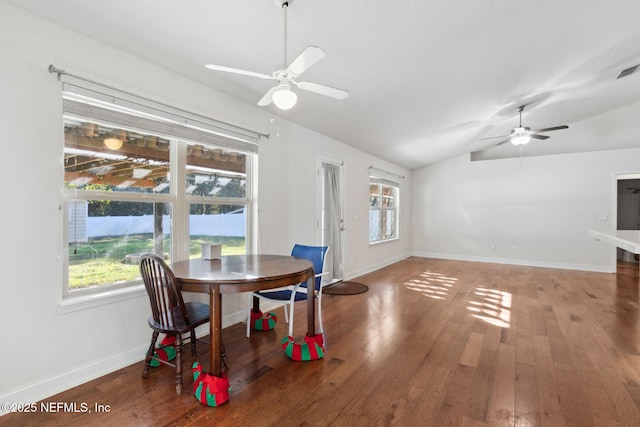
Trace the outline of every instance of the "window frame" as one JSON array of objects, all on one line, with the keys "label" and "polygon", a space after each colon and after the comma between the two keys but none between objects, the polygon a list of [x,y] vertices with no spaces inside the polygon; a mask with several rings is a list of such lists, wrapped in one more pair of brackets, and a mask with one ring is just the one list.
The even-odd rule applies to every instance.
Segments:
[{"label": "window frame", "polygon": [[[374,245],[400,239],[400,234],[399,220],[400,214],[400,187],[399,183],[381,178],[371,175],[369,178],[369,237],[368,241],[369,245]],[[383,219],[385,212],[393,212],[394,232],[392,236],[388,237],[384,237],[385,222]],[[371,239],[371,232],[372,222],[371,211],[379,211],[379,220],[378,239]],[[392,188],[394,192],[394,202],[392,207],[385,207],[382,201],[384,197],[383,192],[384,187]],[[371,185],[377,185],[379,190],[378,193],[378,206],[372,206],[371,199]]]},{"label": "window frame", "polygon": [[[70,289],[69,284],[69,268],[70,264],[69,241],[69,221],[70,205],[73,200],[102,200],[142,202],[156,202],[168,204],[171,214],[170,228],[171,248],[170,256],[172,260],[188,259],[189,255],[189,207],[191,203],[224,204],[242,205],[246,207],[245,246],[247,252],[254,250],[256,240],[254,223],[256,206],[255,191],[257,156],[257,144],[249,138],[239,139],[237,135],[229,132],[229,144],[219,144],[215,142],[224,142],[225,134],[218,131],[214,132],[201,125],[193,129],[186,129],[186,133],[193,132],[194,139],[157,134],[170,140],[169,157],[169,173],[170,193],[151,193],[117,192],[98,190],[89,190],[66,188],[64,176],[61,185],[63,202],[61,207],[63,227],[62,250],[63,255],[62,306],[72,300],[87,301],[92,305],[97,298],[112,299],[114,295],[126,293],[138,293],[143,289],[141,278],[131,281],[81,289]],[[187,194],[186,186],[187,166],[187,146],[193,143],[218,149],[241,153],[245,156],[245,169],[244,173],[246,192],[243,198],[209,196],[205,198]],[[84,107],[76,102],[71,103],[63,102],[63,121],[70,117],[77,117],[78,107]],[[104,114],[103,101],[89,98],[84,94],[81,99],[89,104],[88,112],[98,109]],[[142,110],[126,113],[134,123],[139,112],[143,118],[149,116]],[[115,106],[116,114],[123,114],[123,110]],[[242,150],[250,144],[256,145],[252,149]],[[87,120],[98,120],[85,114]],[[165,118],[158,122],[166,126]],[[92,101],[96,101],[99,106],[91,105]],[[69,105],[73,107],[70,112],[66,109]],[[64,136],[62,142],[64,148],[66,143]],[[156,132],[142,128],[143,131]],[[116,123],[118,127],[127,128]]]}]

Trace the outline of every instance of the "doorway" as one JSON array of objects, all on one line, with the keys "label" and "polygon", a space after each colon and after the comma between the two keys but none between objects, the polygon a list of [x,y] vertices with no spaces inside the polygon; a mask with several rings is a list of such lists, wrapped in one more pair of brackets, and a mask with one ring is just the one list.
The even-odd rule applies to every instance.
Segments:
[{"label": "doorway", "polygon": [[[640,174],[621,174],[617,176],[616,230],[640,230]],[[618,264],[623,263],[631,263],[638,264],[639,260],[638,255],[617,247],[616,259]]]},{"label": "doorway", "polygon": [[325,271],[326,275],[323,279],[323,284],[330,284],[343,280],[343,248],[344,242],[343,192],[343,164],[326,160],[318,160],[317,186],[318,202],[317,220],[318,240],[321,245],[329,247],[325,262]]}]

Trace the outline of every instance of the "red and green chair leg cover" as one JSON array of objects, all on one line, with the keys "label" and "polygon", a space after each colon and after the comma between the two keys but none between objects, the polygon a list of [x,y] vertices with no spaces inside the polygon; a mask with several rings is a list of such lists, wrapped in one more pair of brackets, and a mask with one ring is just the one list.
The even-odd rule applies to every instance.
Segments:
[{"label": "red and green chair leg cover", "polygon": [[295,342],[294,338],[290,336],[283,338],[282,343],[282,348],[290,359],[297,361],[306,361],[317,360],[323,358],[325,352],[322,333],[311,336],[305,336],[304,339],[305,342],[301,344]]},{"label": "red and green chair leg cover", "polygon": [[224,373],[220,377],[212,375],[203,371],[201,364],[198,362],[194,362],[192,369],[194,377],[193,391],[195,396],[202,404],[214,407],[219,406],[229,400],[229,392],[231,389],[228,379]]},{"label": "red and green chair leg cover", "polygon": [[[176,356],[176,351],[174,346],[176,338],[174,335],[166,335],[162,340],[157,346],[156,350],[153,355],[154,358],[158,358],[164,361],[169,361],[173,360]],[[150,363],[150,367],[157,367],[161,364],[157,359],[152,359]]]},{"label": "red and green chair leg cover", "polygon": [[274,312],[269,312],[265,315],[260,311],[255,312],[251,310],[251,324],[254,330],[266,331],[267,330],[272,330],[275,326],[277,322],[277,317]]}]

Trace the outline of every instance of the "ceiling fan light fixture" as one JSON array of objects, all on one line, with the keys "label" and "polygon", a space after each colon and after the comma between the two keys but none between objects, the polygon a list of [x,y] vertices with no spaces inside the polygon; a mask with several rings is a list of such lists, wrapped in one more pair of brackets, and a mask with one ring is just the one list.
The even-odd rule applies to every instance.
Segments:
[{"label": "ceiling fan light fixture", "polygon": [[511,143],[516,146],[523,145],[528,144],[526,143],[530,142],[531,137],[527,135],[521,135],[519,136],[515,136],[511,138]]},{"label": "ceiling fan light fixture", "polygon": [[511,143],[516,146],[523,145],[527,144],[531,139],[531,135],[527,128],[522,127],[518,127],[513,130],[510,139]]},{"label": "ceiling fan light fixture", "polygon": [[279,86],[277,90],[272,94],[272,100],[278,109],[283,110],[288,110],[292,108],[296,104],[297,100],[297,95],[291,90],[289,85],[284,84]]}]

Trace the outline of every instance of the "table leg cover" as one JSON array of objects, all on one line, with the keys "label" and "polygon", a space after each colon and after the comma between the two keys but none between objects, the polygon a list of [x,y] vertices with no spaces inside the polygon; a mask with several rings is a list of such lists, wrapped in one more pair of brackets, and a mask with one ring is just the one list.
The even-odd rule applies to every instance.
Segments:
[{"label": "table leg cover", "polygon": [[157,348],[153,355],[150,364],[151,367],[157,367],[161,364],[158,360],[153,358],[158,358],[164,361],[169,361],[173,360],[176,356],[176,351],[174,346],[176,338],[175,335],[165,335],[160,344],[158,344]]},{"label": "table leg cover", "polygon": [[317,334],[312,336],[305,336],[304,339],[305,342],[301,344],[295,343],[294,337],[289,336],[282,339],[282,348],[287,356],[293,360],[298,361],[309,361],[323,358],[324,355],[323,334]]},{"label": "table leg cover", "polygon": [[277,317],[274,312],[269,312],[265,315],[260,311],[257,312],[251,311],[251,323],[254,330],[262,330],[260,331],[272,330],[275,326],[277,322]]},{"label": "table leg cover", "polygon": [[192,369],[194,377],[193,391],[196,398],[203,404],[214,407],[219,406],[229,400],[229,392],[231,388],[228,379],[223,372],[221,377],[215,376],[203,371],[201,364],[198,362],[194,362]]}]

